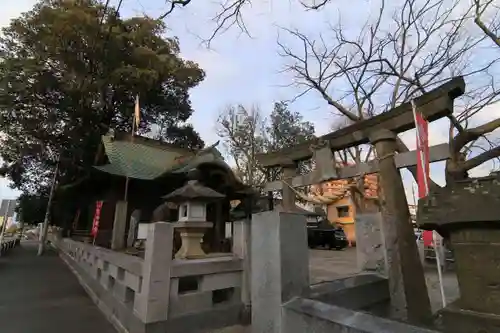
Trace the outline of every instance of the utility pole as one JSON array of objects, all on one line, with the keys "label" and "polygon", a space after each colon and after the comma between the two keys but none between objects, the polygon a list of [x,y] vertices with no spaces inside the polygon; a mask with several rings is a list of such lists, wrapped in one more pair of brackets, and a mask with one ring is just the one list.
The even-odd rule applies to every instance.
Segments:
[{"label": "utility pole", "polygon": [[48,231],[48,226],[50,218],[50,211],[54,193],[55,186],[56,184],[59,167],[61,156],[61,154],[59,154],[56,166],[53,177],[48,201],[46,210],[43,224],[42,229],[41,231],[42,235],[39,246],[37,255],[39,256],[43,255],[46,240]]}]

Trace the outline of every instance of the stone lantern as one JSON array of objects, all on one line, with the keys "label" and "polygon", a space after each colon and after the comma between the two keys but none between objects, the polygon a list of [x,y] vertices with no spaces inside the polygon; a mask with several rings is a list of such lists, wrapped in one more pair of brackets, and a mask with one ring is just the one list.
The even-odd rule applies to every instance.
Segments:
[{"label": "stone lantern", "polygon": [[417,220],[421,228],[428,230],[436,230],[449,242],[454,253],[456,270],[460,291],[460,298],[455,302],[448,305],[441,311],[445,332],[462,333],[487,333],[500,332],[500,175],[493,175],[487,177],[460,181],[446,187],[434,190],[427,198],[419,200]]},{"label": "stone lantern", "polygon": [[174,255],[176,259],[193,259],[205,256],[205,254],[201,247],[201,242],[206,231],[213,226],[213,222],[207,222],[206,219],[207,204],[224,198],[224,195],[212,189],[202,185],[197,179],[198,173],[194,171],[187,176],[191,179],[182,187],[163,197],[165,200],[178,204],[178,221],[175,226],[179,231],[182,241],[182,245],[178,252]]}]

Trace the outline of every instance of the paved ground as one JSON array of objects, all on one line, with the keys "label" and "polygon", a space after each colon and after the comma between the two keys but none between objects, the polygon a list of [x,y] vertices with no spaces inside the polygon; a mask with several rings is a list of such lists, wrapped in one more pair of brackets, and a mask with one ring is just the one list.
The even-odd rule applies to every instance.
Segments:
[{"label": "paved ground", "polygon": [[356,252],[355,248],[347,248],[341,251],[331,250],[310,250],[310,276],[311,284],[317,283],[351,275],[358,273],[356,258]]},{"label": "paved ground", "polygon": [[24,242],[22,246],[14,249],[6,256],[0,258],[0,332],[14,333],[116,333],[113,327],[105,318],[80,286],[76,278],[55,253],[49,253],[40,258],[36,256],[36,243]]},{"label": "paved ground", "polygon": [[[356,248],[348,248],[342,251],[314,250],[310,250],[310,275],[312,284],[324,281],[328,281],[337,278],[352,275],[358,273],[356,261]],[[437,269],[434,263],[430,262],[424,266],[427,285],[432,308],[434,312],[443,307],[439,284]],[[454,272],[444,272],[443,277],[445,295],[448,303],[458,298],[459,294],[458,283]]]},{"label": "paved ground", "polygon": [[[310,250],[310,275],[312,284],[344,277],[358,273],[356,258],[356,248],[348,248],[342,251],[328,250]],[[432,262],[425,265],[425,275],[433,312],[437,311],[438,309],[442,308],[442,303],[438,276],[436,267]],[[459,295],[458,284],[456,279],[456,275],[452,272],[446,272],[443,276],[445,293],[448,303],[456,299]],[[242,327],[231,327],[223,330],[210,333],[248,333],[251,331]]]},{"label": "paved ground", "polygon": [[[86,333],[90,332],[107,333],[117,333],[107,321],[83,290],[74,276],[55,253],[50,253],[40,258],[36,256],[36,243],[30,242],[24,242],[22,247],[15,249],[6,256],[0,258],[0,320],[2,327],[1,332],[12,333]],[[317,283],[351,275],[357,273],[356,262],[356,252],[354,248],[349,248],[342,251],[318,250],[310,250],[311,283]],[[442,307],[436,268],[429,264],[426,268],[426,278],[432,305],[434,311]],[[449,302],[458,297],[458,287],[455,275],[449,271],[445,276],[445,293]],[[215,331],[210,333],[249,333],[242,327],[231,327],[223,330]]]}]

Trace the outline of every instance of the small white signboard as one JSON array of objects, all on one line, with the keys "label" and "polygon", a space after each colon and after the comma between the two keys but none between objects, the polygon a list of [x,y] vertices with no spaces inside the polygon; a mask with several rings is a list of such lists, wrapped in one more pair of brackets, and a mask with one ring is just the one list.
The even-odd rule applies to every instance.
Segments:
[{"label": "small white signboard", "polygon": [[232,237],[232,223],[230,222],[226,222],[225,225],[225,238],[231,239]]},{"label": "small white signboard", "polygon": [[139,223],[138,226],[137,239],[139,240],[143,240],[147,239],[148,231],[148,229],[150,225],[149,223]]}]

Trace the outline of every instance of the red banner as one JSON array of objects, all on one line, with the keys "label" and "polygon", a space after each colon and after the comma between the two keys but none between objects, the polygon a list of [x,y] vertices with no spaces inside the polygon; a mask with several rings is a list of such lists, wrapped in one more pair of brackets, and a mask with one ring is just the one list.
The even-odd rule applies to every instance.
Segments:
[{"label": "red banner", "polygon": [[428,130],[428,123],[422,116],[419,112],[415,112],[415,117],[417,129],[417,173],[418,195],[420,199],[428,195],[430,176],[429,153]]},{"label": "red banner", "polygon": [[[428,134],[428,123],[418,111],[414,110],[417,133],[417,175],[418,195],[419,199],[428,196],[430,177],[429,149]],[[433,231],[423,231],[422,239],[423,237],[424,246],[433,246]]]},{"label": "red banner", "polygon": [[94,217],[91,231],[91,235],[95,238],[97,236],[99,227],[100,216],[103,203],[103,201],[97,201],[96,204],[95,214]]},{"label": "red banner", "polygon": [[428,230],[424,230],[422,235],[424,246],[428,247],[433,246],[433,232]]}]

